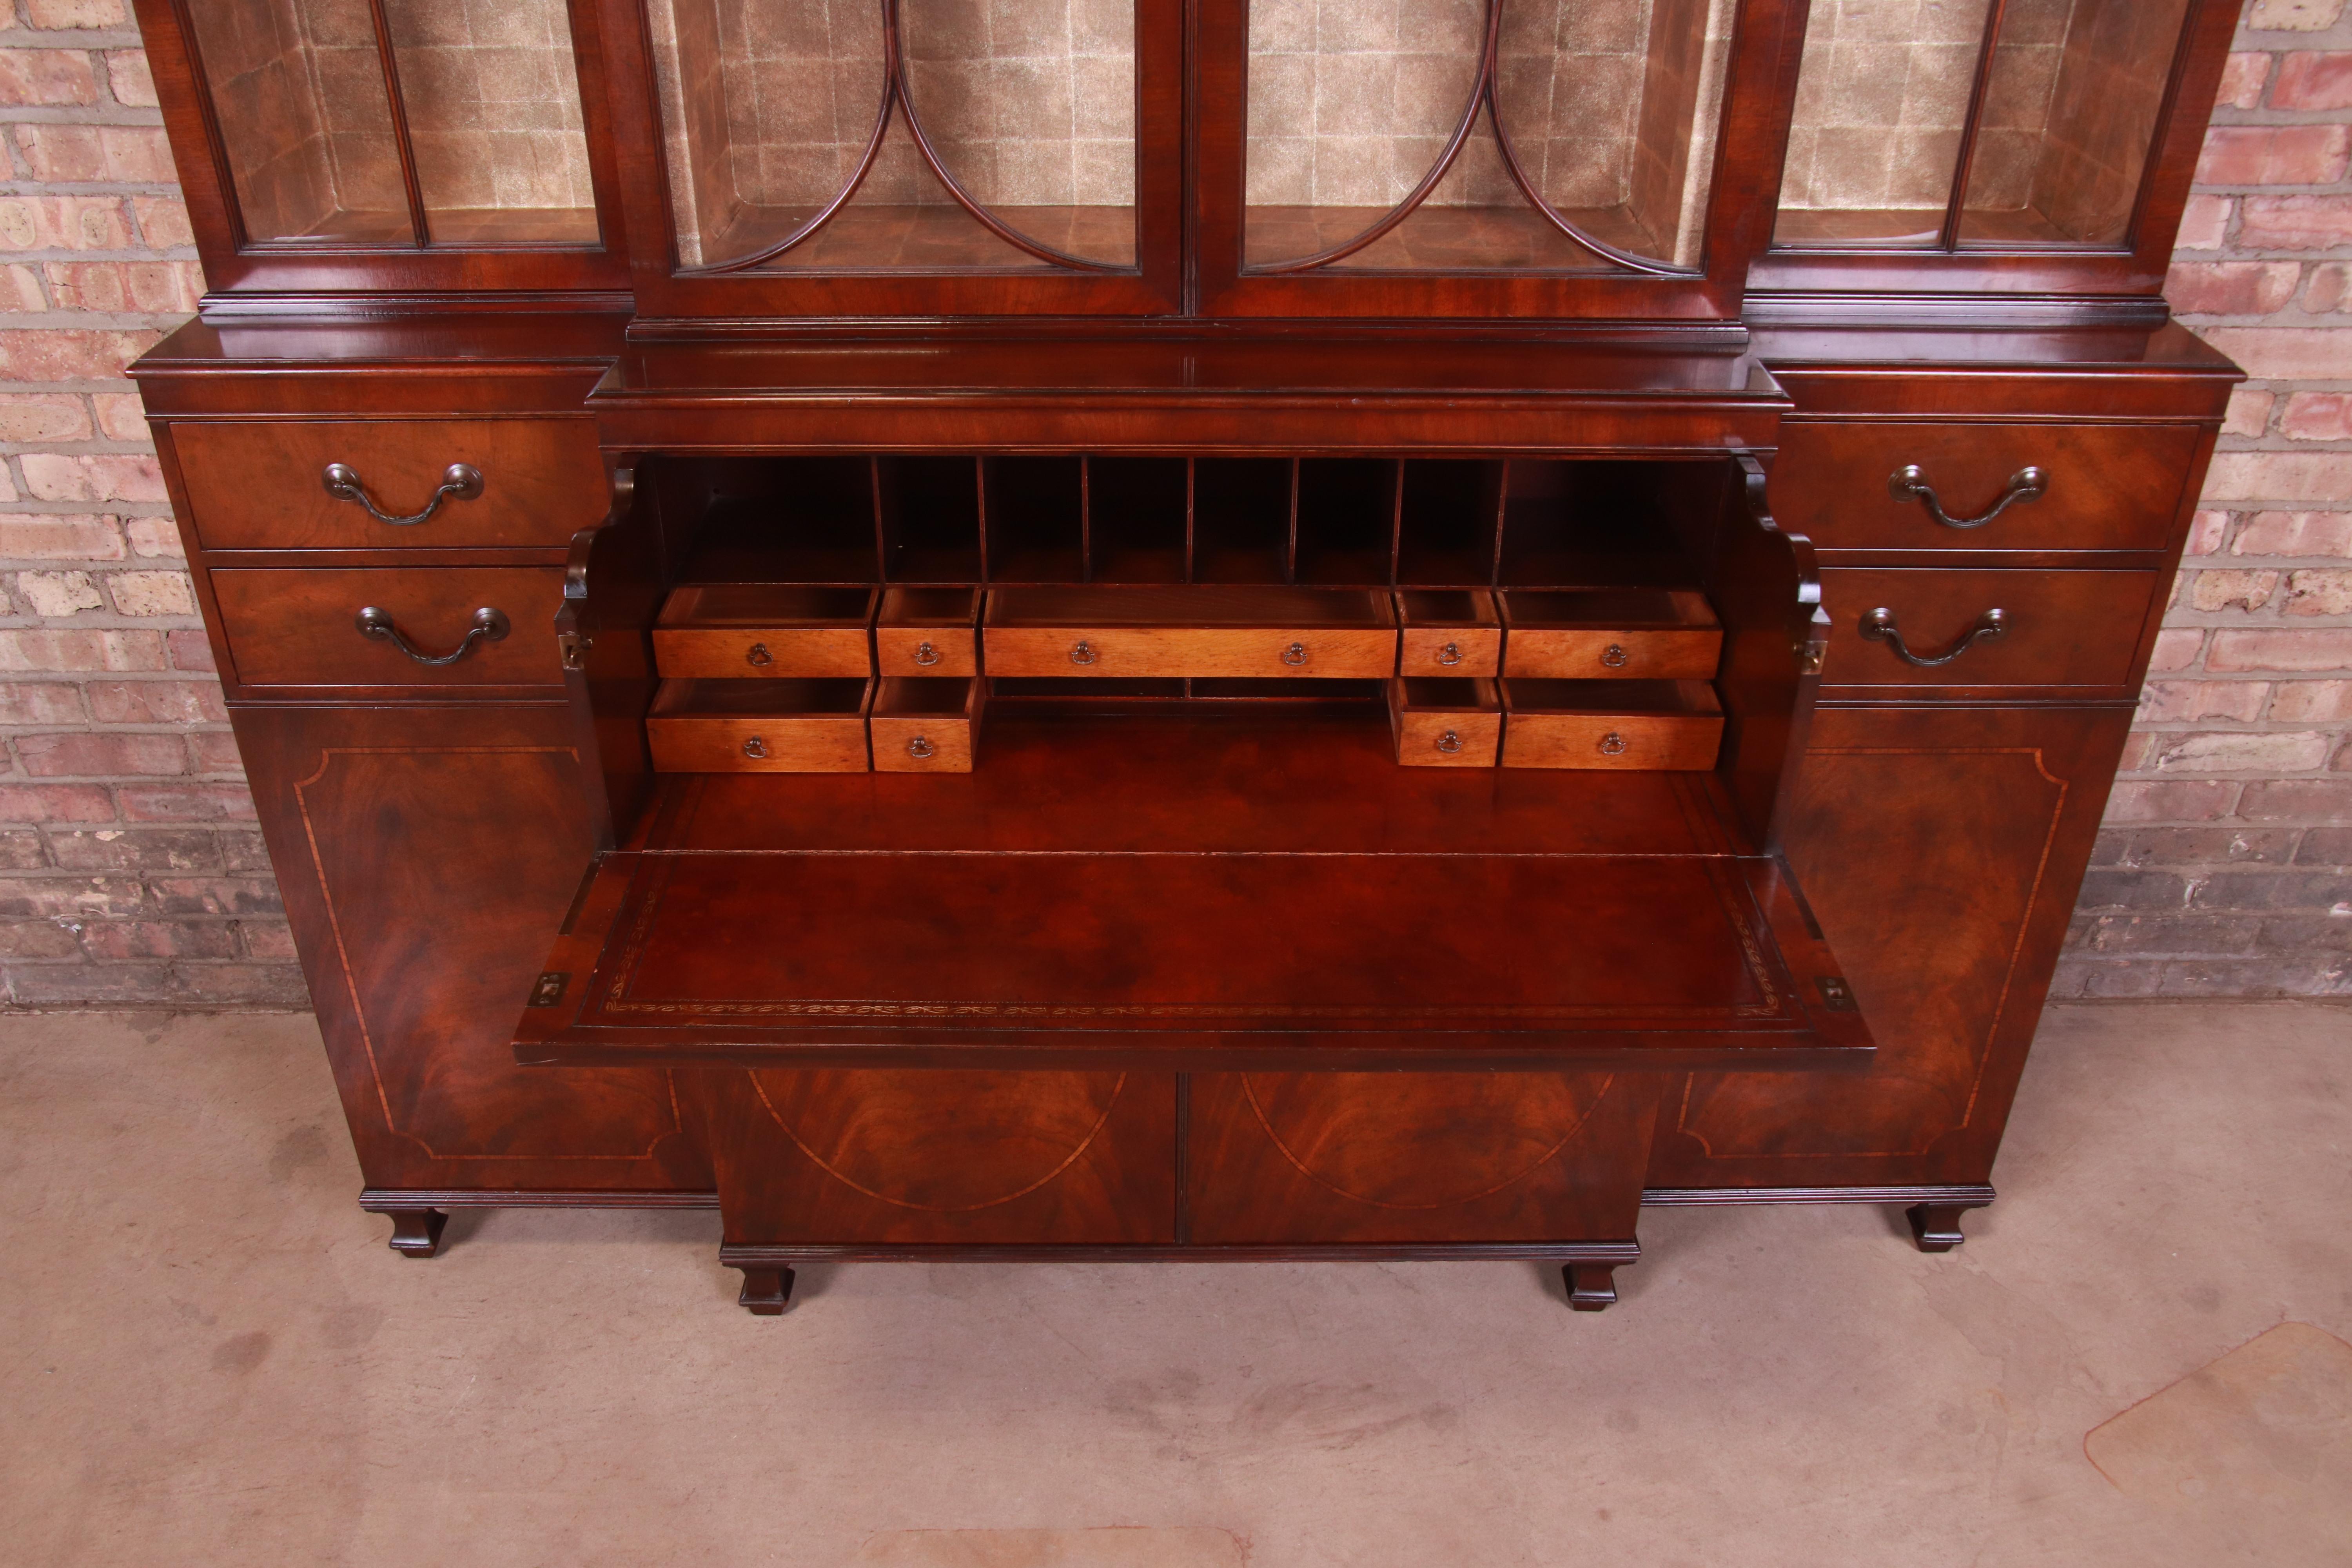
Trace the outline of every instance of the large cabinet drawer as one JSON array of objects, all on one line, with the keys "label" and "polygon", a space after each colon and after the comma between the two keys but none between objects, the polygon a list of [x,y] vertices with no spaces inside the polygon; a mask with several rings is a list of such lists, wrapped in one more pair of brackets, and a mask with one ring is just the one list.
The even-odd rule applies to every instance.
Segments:
[{"label": "large cabinet drawer", "polygon": [[[2202,433],[2194,426],[1893,422],[1789,422],[1769,484],[1773,513],[1782,528],[1830,549],[1908,550],[1958,549],[2056,551],[2159,550],[2168,547]],[[1896,494],[1890,481],[1911,467],[1953,521],[1971,523],[2000,504],[2016,479],[2032,467],[2046,476],[2038,498],[2011,500],[1990,521],[1962,529],[1939,522],[1916,493]]]},{"label": "large cabinet drawer", "polygon": [[2123,696],[2162,574],[2142,571],[1974,569],[1952,568],[1824,569],[1822,600],[1833,621],[1822,679],[1829,686],[2071,688]]},{"label": "large cabinet drawer", "polygon": [[[562,571],[555,568],[215,569],[209,578],[236,680],[243,687],[297,686],[440,687],[561,685],[563,676],[552,623],[562,598]],[[504,618],[507,630],[495,639],[474,632],[486,609]],[[373,608],[395,635],[368,635],[359,625],[362,611]]]},{"label": "large cabinet drawer", "polygon": [[[575,531],[596,524],[608,507],[593,425],[584,420],[487,420],[179,423],[169,429],[198,539],[208,549],[563,546]],[[375,519],[362,501],[330,493],[324,476],[331,464],[344,464],[378,510],[403,520],[430,510],[421,522],[392,523]],[[465,465],[479,475],[479,493],[437,495],[454,465]]]}]

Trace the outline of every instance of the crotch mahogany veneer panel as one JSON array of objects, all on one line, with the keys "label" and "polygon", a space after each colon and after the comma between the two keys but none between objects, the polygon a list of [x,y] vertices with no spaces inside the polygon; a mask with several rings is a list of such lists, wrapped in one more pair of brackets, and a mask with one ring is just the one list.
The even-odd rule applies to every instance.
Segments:
[{"label": "crotch mahogany veneer panel", "polygon": [[1177,1082],[1171,1074],[968,1071],[950,1068],[903,1070],[709,1069],[680,1074],[688,1109],[714,1152],[727,1243],[753,1245],[1163,1244],[1176,1239]]},{"label": "crotch mahogany veneer panel", "polygon": [[1633,1236],[1663,1075],[1627,1072],[1549,1074],[1210,1073],[1192,1078],[1186,1181],[1191,1238],[1200,1244],[1491,1242]]},{"label": "crotch mahogany veneer panel", "polygon": [[1583,789],[1569,775],[1517,788],[1466,771],[1394,768],[1385,722],[1363,720],[1003,720],[990,731],[988,764],[972,773],[813,776],[747,790],[746,777],[671,780],[639,847],[609,856],[546,969],[565,974],[572,1001],[526,1015],[517,1051],[523,1060],[882,1065],[1247,1067],[1647,1065],[1824,1066],[1868,1056],[1860,1017],[1824,1006],[1837,989],[1834,958],[1809,931],[1777,860],[1732,853],[1707,781]]}]

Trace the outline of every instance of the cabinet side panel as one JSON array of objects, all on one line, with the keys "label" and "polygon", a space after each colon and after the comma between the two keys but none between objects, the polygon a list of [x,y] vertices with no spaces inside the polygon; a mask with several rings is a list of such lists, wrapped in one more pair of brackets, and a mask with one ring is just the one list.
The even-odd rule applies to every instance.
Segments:
[{"label": "cabinet side panel", "polygon": [[565,709],[551,705],[485,708],[236,708],[232,715],[365,1178],[370,1187],[707,1190],[701,1160],[682,1136],[667,1074],[644,1069],[551,1070],[517,1066],[510,1047],[514,1024],[593,852]]},{"label": "cabinet side panel", "polygon": [[1669,1098],[1649,1182],[1653,1187],[1979,1183],[1988,1178],[2131,719],[2129,709],[1941,708],[1821,709],[1785,836],[1787,855],[1869,1022],[1879,1053],[1868,1072],[1851,1076],[1696,1075]]}]

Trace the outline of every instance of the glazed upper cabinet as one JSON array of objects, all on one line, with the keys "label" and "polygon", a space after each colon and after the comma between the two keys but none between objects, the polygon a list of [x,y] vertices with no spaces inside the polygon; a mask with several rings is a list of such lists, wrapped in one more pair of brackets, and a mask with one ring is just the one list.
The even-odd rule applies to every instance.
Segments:
[{"label": "glazed upper cabinet", "polygon": [[209,282],[215,291],[583,289],[626,284],[603,110],[600,43],[591,6],[560,0],[140,0],[140,15],[167,112],[199,117],[204,137],[173,137]]},{"label": "glazed upper cabinet", "polygon": [[215,290],[633,289],[646,320],[998,315],[1737,320],[1748,291],[2154,294],[2237,8],[2231,0],[141,0],[168,110],[196,124],[212,156],[184,171]]},{"label": "glazed upper cabinet", "polygon": [[1968,291],[2154,293],[2161,284],[2238,4],[2179,0],[1812,0],[1770,251],[1751,275],[1752,287]]}]

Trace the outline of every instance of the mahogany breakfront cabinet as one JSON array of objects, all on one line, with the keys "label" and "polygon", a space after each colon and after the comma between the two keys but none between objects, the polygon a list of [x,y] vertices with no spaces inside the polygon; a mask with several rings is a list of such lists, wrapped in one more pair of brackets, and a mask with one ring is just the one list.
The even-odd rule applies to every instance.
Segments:
[{"label": "mahogany breakfront cabinet", "polygon": [[803,1258],[1425,1257],[1551,1259],[1579,1309],[1606,1305],[1644,1205],[1856,1202],[1903,1206],[1930,1251],[1979,1207],[2235,371],[2168,321],[2158,291],[2237,6],[2219,0],[138,0],[212,293],[136,370],[362,1168],[403,1254],[429,1257],[453,1206],[716,1205],[751,1310],[781,1312]]}]

